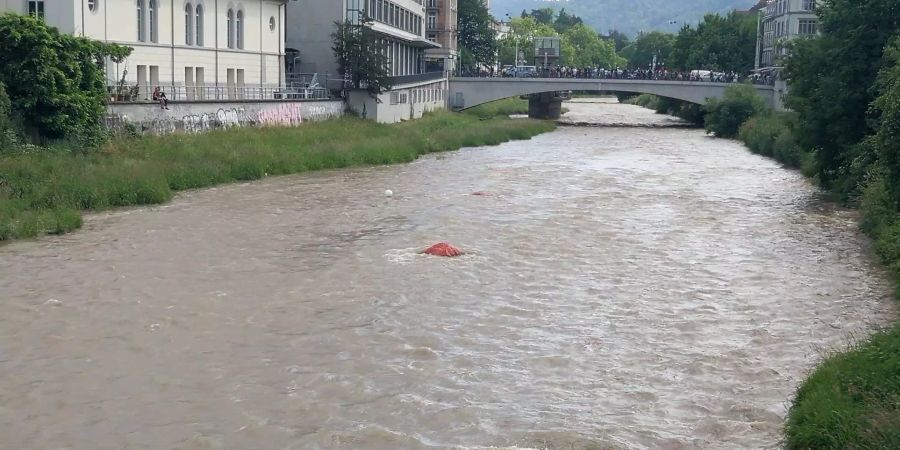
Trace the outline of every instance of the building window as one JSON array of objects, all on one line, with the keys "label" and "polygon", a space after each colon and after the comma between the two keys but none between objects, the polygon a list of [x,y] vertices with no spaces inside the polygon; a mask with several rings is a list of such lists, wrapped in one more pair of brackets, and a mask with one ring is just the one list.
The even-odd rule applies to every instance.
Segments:
[{"label": "building window", "polygon": [[193,43],[194,32],[193,28],[194,20],[193,16],[194,10],[193,6],[189,2],[185,6],[185,45],[192,45]]},{"label": "building window", "polygon": [[40,19],[44,19],[45,15],[44,2],[43,0],[28,0],[28,10],[29,14]]},{"label": "building window", "polygon": [[144,8],[144,0],[136,0],[136,6],[137,28],[137,40],[141,42],[146,42]]},{"label": "building window", "polygon": [[88,6],[89,11],[94,12],[96,11],[96,0],[88,0],[87,4]]},{"label": "building window", "polygon": [[[351,24],[356,25],[360,24],[364,13],[362,8],[365,6],[365,0],[347,0],[346,20],[350,22]],[[359,2],[362,1],[362,4]]]},{"label": "building window", "polygon": [[811,11],[815,10],[816,6],[816,0],[802,0],[802,10],[807,11]]},{"label": "building window", "polygon": [[242,10],[238,10],[236,18],[236,45],[238,49],[244,49],[244,14]]},{"label": "building window", "polygon": [[817,24],[815,19],[799,19],[799,26],[798,35],[812,35],[816,34],[817,30]]},{"label": "building window", "polygon": [[427,18],[427,28],[429,29],[433,29],[437,28],[437,14],[434,12],[429,12]]},{"label": "building window", "polygon": [[157,21],[156,0],[149,0],[148,7],[149,31],[150,42],[157,42]]},{"label": "building window", "polygon": [[227,12],[227,47],[230,48],[235,48],[235,33],[234,16],[234,12],[232,9],[228,9]]},{"label": "building window", "polygon": [[203,14],[203,10],[202,5],[197,4],[195,12],[196,10],[195,18],[196,22],[195,27],[195,33],[196,35],[195,42],[197,46],[203,46],[204,23]]},{"label": "building window", "polygon": [[435,33],[428,33],[427,36],[427,40],[434,42],[438,41],[437,40],[437,34]]}]

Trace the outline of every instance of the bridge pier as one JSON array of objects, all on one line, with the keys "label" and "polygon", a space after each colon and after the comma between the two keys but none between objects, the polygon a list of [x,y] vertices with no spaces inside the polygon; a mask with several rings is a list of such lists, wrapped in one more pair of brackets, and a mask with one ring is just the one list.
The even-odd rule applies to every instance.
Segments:
[{"label": "bridge pier", "polygon": [[547,120],[555,120],[559,119],[561,115],[562,103],[563,98],[557,92],[547,92],[543,93],[533,94],[529,96],[529,118]]}]

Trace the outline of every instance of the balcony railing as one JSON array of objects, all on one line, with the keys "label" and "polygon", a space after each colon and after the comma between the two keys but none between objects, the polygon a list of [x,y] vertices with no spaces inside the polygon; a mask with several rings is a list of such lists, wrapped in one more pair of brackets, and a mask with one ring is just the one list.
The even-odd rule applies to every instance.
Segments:
[{"label": "balcony railing", "polygon": [[[323,87],[309,88],[275,87],[196,86],[158,85],[168,101],[254,101],[277,100],[313,100],[330,99],[330,92]],[[108,103],[132,103],[153,102],[153,92],[156,86],[108,86]]]}]

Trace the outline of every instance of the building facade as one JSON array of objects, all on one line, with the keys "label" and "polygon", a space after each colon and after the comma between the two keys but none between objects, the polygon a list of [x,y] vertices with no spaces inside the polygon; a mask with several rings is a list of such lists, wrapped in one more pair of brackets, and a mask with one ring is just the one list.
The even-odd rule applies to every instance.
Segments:
[{"label": "building facade", "polygon": [[316,73],[331,80],[337,78],[337,64],[332,47],[332,34],[335,30],[335,22],[349,21],[359,24],[364,17],[370,19],[369,26],[381,36],[390,62],[390,71],[393,76],[415,75],[424,72],[425,50],[437,46],[425,39],[425,0],[295,0],[288,3],[286,44],[297,63],[293,65],[295,72]]},{"label": "building facade", "polygon": [[458,48],[458,15],[457,0],[426,0],[426,40],[439,44],[441,48],[434,48],[426,50],[426,71],[444,71],[451,72],[457,67],[459,55]]},{"label": "building facade", "polygon": [[764,8],[760,9],[759,16],[758,38],[755,67],[758,70],[770,69],[778,65],[781,58],[787,55],[786,42],[798,37],[812,36],[818,34],[818,22],[816,14],[816,0],[768,0]]},{"label": "building facade", "polygon": [[347,100],[349,106],[362,116],[387,123],[418,118],[428,111],[446,107],[447,78],[440,72],[436,74],[426,73],[426,50],[440,48],[438,43],[426,39],[426,0],[298,0],[289,2],[287,12],[287,30],[288,66],[294,70],[287,77],[314,73],[317,80],[324,80],[331,89],[343,87],[333,49],[332,35],[336,29],[335,22],[348,22],[369,27],[375,32],[384,47],[393,81],[392,90],[373,97],[364,91],[351,91]]},{"label": "building facade", "polygon": [[159,85],[171,100],[201,100],[259,98],[270,95],[283,85],[285,0],[84,0],[57,2],[38,0],[0,0],[0,10],[34,14],[62,32],[132,47],[133,53],[122,63],[107,62],[107,76],[110,90],[128,90],[136,100],[149,99],[154,88]]}]

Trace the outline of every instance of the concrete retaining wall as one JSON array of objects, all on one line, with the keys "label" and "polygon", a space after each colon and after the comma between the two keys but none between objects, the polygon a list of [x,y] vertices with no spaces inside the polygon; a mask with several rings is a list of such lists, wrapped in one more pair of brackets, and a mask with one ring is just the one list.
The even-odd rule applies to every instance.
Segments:
[{"label": "concrete retaining wall", "polygon": [[393,123],[420,118],[427,112],[442,109],[446,109],[447,83],[446,79],[435,80],[408,84],[394,87],[391,91],[379,95],[377,100],[364,91],[351,91],[349,97],[349,106],[361,116],[382,123]]},{"label": "concrete retaining wall", "polygon": [[161,135],[178,132],[197,133],[218,129],[237,127],[268,126],[295,126],[308,121],[318,121],[343,115],[343,103],[337,99],[326,101],[254,101],[232,102],[171,102],[168,110],[161,109],[157,103],[145,103],[111,104],[107,109],[106,125],[110,128],[123,128],[127,123],[137,128],[141,133]]}]

